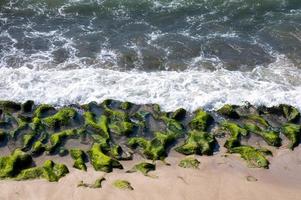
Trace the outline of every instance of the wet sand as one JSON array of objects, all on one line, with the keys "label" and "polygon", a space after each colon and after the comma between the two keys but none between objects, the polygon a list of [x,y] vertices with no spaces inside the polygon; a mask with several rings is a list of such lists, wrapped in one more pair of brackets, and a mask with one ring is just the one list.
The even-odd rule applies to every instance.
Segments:
[{"label": "wet sand", "polygon": [[[301,148],[299,147],[292,152],[286,149],[277,150],[271,158],[270,170],[260,169],[248,168],[243,160],[235,155],[229,155],[226,158],[222,152],[210,157],[202,156],[195,156],[201,163],[199,169],[185,169],[177,166],[178,162],[183,156],[172,151],[166,161],[172,165],[169,166],[160,161],[157,162],[157,170],[149,173],[153,178],[147,177],[139,173],[124,173],[142,158],[136,158],[132,161],[123,162],[125,170],[116,170],[112,173],[107,174],[94,171],[89,165],[88,172],[83,172],[69,167],[70,173],[57,183],[50,183],[45,180],[36,180],[16,182],[17,181],[4,180],[0,181],[0,199],[6,200],[58,200],[80,200],[84,199],[93,200],[115,200],[120,199],[127,200],[131,200],[135,199],[140,200],[165,200],[169,199],[178,200],[200,200],[225,200],[229,199],[234,200],[265,200],[269,199],[278,200],[299,200],[301,196]],[[88,183],[92,183],[102,175],[107,179],[102,183],[103,187],[96,189],[77,187],[77,184],[82,180]],[[116,189],[112,186],[112,182],[117,179],[124,179],[129,181],[134,189],[133,191]],[[247,176],[251,176],[251,180],[247,180]]]}]

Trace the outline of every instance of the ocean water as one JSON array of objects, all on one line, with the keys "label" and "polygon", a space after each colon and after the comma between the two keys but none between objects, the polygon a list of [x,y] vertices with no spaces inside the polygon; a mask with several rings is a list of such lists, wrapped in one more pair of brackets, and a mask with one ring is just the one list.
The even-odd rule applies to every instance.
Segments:
[{"label": "ocean water", "polygon": [[201,106],[207,109],[215,109],[226,103],[241,104],[246,101],[256,105],[275,105],[281,103],[291,104],[301,109],[301,0],[0,0],[0,99],[23,101],[31,99],[39,103],[51,103],[59,106],[67,104],[100,101],[110,98],[138,103],[158,103],[167,111],[182,107],[192,111]]}]

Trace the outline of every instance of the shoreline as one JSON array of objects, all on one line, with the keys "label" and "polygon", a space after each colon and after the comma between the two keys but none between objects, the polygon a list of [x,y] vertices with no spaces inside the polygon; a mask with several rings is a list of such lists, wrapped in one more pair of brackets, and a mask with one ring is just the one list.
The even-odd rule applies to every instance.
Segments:
[{"label": "shoreline", "polygon": [[[293,152],[288,152],[285,150],[279,150],[281,155],[274,157],[270,169],[259,169],[249,168],[236,156],[224,157],[219,153],[210,157],[204,156],[195,156],[201,163],[199,169],[184,169],[176,165],[183,156],[173,152],[165,161],[172,165],[168,166],[157,160],[157,170],[149,173],[159,177],[155,178],[147,177],[140,173],[124,173],[140,158],[129,161],[123,161],[124,170],[114,170],[114,173],[106,174],[102,172],[96,172],[89,165],[87,173],[79,170],[71,168],[70,173],[63,178],[57,183],[51,183],[44,180],[13,181],[7,180],[0,181],[0,199],[20,199],[25,200],[29,199],[33,200],[37,199],[41,200],[45,199],[50,200],[55,199],[70,200],[85,199],[103,199],[110,200],[122,198],[126,200],[139,199],[147,200],[154,199],[198,199],[201,197],[206,200],[241,199],[251,200],[272,199],[278,200],[287,198],[291,200],[298,199],[301,194],[301,186],[297,184],[301,182],[301,159],[299,160],[301,153],[301,148],[299,147]],[[95,189],[76,187],[81,180],[85,182],[92,182],[96,179],[103,176],[107,179],[102,183],[102,188]],[[130,182],[134,190],[123,190],[117,189],[112,186],[112,182],[117,179],[123,179]],[[257,181],[248,181],[247,176],[255,177]]]}]

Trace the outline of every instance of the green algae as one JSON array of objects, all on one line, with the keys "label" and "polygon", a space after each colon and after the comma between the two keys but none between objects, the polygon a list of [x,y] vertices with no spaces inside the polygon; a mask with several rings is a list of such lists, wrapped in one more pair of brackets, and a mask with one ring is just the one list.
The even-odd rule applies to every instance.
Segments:
[{"label": "green algae", "polygon": [[75,129],[69,129],[71,130],[67,130],[52,134],[50,137],[50,145],[46,147],[48,148],[46,150],[52,153],[63,143],[63,141],[69,137],[76,136],[77,134],[77,130]]},{"label": "green algae", "polygon": [[247,136],[248,132],[247,130],[239,126],[238,124],[229,122],[227,121],[225,121],[221,123],[222,128],[230,132],[231,135],[230,136],[226,141],[224,145],[227,149],[230,149],[234,147],[240,146],[240,137],[243,136]]},{"label": "green algae", "polygon": [[30,148],[31,144],[33,143],[35,138],[35,134],[32,132],[24,135],[23,134],[23,139],[22,137],[23,143],[23,148],[21,149],[26,149]]},{"label": "green algae", "polygon": [[182,167],[183,168],[189,168],[198,169],[199,167],[200,162],[195,158],[190,156],[188,156],[186,157],[179,162],[178,166]]},{"label": "green algae", "polygon": [[97,123],[95,119],[95,114],[91,112],[85,112],[84,115],[85,123],[85,127],[90,128],[98,134],[102,135],[104,138],[108,138],[110,137],[109,133],[108,120],[106,116],[105,115],[101,115],[98,120]]},{"label": "green algae", "polygon": [[195,130],[191,131],[190,131],[188,135],[188,138],[186,139],[184,144],[174,149],[178,152],[187,155],[195,154],[202,155],[212,155],[216,141],[213,135],[210,134],[202,131],[198,131]]},{"label": "green algae", "polygon": [[53,128],[60,128],[61,126],[65,126],[69,125],[71,120],[75,119],[77,112],[72,108],[70,108],[66,107],[61,109],[55,114],[53,116],[49,116],[49,117],[43,119],[44,122],[48,127]]},{"label": "green algae", "polygon": [[201,131],[206,131],[209,125],[214,121],[212,116],[205,111],[201,109],[200,109],[196,111],[195,114],[194,118],[190,121],[189,126],[190,124],[191,129],[193,129]]},{"label": "green algae", "polygon": [[46,149],[44,144],[40,141],[36,141],[32,146],[32,152],[35,156],[36,155],[43,153],[45,150]]},{"label": "green algae", "polygon": [[40,118],[44,117],[45,114],[50,111],[55,111],[55,108],[52,106],[48,104],[43,104],[39,105],[35,110],[34,113],[34,117]]},{"label": "green algae", "polygon": [[118,180],[120,179],[116,180],[113,182],[113,186],[116,188],[123,190],[133,190],[135,189],[131,186],[130,182],[129,182],[125,180]]},{"label": "green algae", "polygon": [[123,168],[121,164],[116,160],[107,155],[103,152],[102,145],[97,143],[94,143],[90,150],[88,152],[90,159],[90,161],[94,169],[97,171],[112,172],[113,168],[123,169],[121,168]]},{"label": "green algae", "polygon": [[86,154],[82,150],[78,149],[71,149],[70,152],[71,157],[75,160],[73,166],[75,168],[80,170],[87,171],[87,168],[85,162],[86,158]]},{"label": "green algae", "polygon": [[19,149],[15,149],[10,156],[8,156],[0,157],[0,177],[1,179],[6,178],[10,178],[14,177],[19,174],[20,171],[28,167],[32,164],[32,157],[28,154]]},{"label": "green algae", "polygon": [[156,168],[155,164],[150,163],[146,162],[142,162],[138,164],[137,164],[132,167],[133,168],[127,171],[128,173],[137,172],[141,172],[143,175],[148,176],[148,174],[150,171],[154,171]]},{"label": "green algae", "polygon": [[160,119],[164,121],[167,127],[167,130],[166,131],[172,134],[174,134],[178,137],[179,137],[183,136],[185,132],[184,128],[182,124],[176,120],[175,119],[164,116],[163,115]]},{"label": "green algae", "polygon": [[235,109],[239,106],[227,104],[225,105],[221,108],[217,110],[217,113],[224,116],[234,119],[238,119],[240,117],[236,110]]},{"label": "green algae", "polygon": [[122,102],[120,105],[120,109],[125,110],[131,109],[130,108],[134,105],[132,103],[128,102]]},{"label": "green algae", "polygon": [[279,133],[271,130],[262,130],[261,128],[254,124],[248,123],[245,124],[245,129],[246,129],[250,132],[255,133],[257,135],[262,137],[267,144],[273,146],[277,147],[281,146],[281,138],[279,137]]},{"label": "green algae", "polygon": [[69,171],[66,165],[57,163],[52,162],[54,161],[48,160],[46,161],[45,161],[42,167],[43,171],[43,173],[42,177],[46,179],[51,182],[56,182],[61,178],[67,174],[69,173]]},{"label": "green algae", "polygon": [[83,187],[96,189],[97,188],[102,188],[102,181],[103,183],[106,179],[103,177],[99,177],[101,178],[96,179],[94,183],[92,184],[85,183],[82,181],[79,182],[77,186],[78,187]]},{"label": "green algae", "polygon": [[109,125],[110,131],[119,135],[126,135],[126,136],[130,134],[134,131],[134,124],[129,122],[122,121],[119,121],[112,123]]},{"label": "green algae", "polygon": [[251,146],[238,146],[240,147],[235,147],[230,149],[229,152],[232,153],[236,153],[240,154],[241,158],[242,158],[247,162],[249,167],[266,168],[270,167],[269,166],[269,162],[267,158],[264,156],[269,155],[271,155],[271,152],[265,149],[257,149]]},{"label": "green algae", "polygon": [[289,148],[293,150],[295,147],[299,145],[300,141],[301,127],[300,125],[289,123],[287,123],[282,126],[282,131],[285,136],[289,139],[291,143],[289,147]]},{"label": "green algae", "polygon": [[175,141],[176,137],[174,134],[159,132],[155,132],[155,136],[152,140],[148,140],[144,138],[140,137],[134,137],[129,139],[127,144],[133,148],[139,147],[143,149],[143,153],[146,157],[146,158],[154,160],[164,160],[167,155],[167,148],[171,143]]}]

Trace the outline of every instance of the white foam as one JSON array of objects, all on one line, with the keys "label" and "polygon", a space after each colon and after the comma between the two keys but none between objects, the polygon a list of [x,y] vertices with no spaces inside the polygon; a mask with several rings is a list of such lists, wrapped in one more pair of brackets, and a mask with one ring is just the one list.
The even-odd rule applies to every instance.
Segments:
[{"label": "white foam", "polygon": [[34,100],[39,103],[49,103],[59,105],[75,103],[86,103],[92,101],[100,102],[109,98],[137,103],[158,103],[167,111],[182,107],[192,111],[201,106],[207,109],[212,109],[217,108],[227,103],[236,104],[240,104],[246,101],[256,105],[263,104],[269,106],[284,103],[290,104],[301,109],[301,69],[296,68],[286,64],[281,60],[268,67],[258,67],[250,72],[229,71],[224,69],[219,69],[215,71],[190,71],[178,72],[172,71],[150,72],[133,71],[123,72],[104,69],[86,68],[68,70],[48,69],[30,69],[25,67],[17,68],[0,68],[0,99],[6,99],[18,101],[24,101],[30,99]]}]

